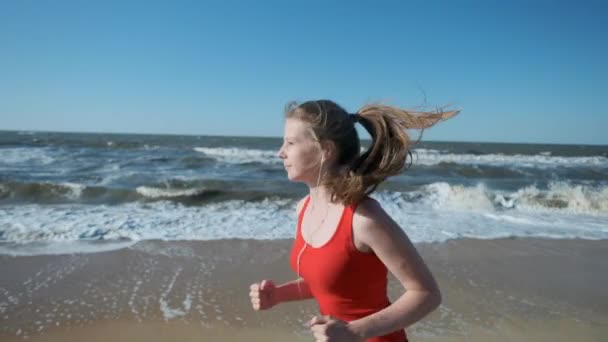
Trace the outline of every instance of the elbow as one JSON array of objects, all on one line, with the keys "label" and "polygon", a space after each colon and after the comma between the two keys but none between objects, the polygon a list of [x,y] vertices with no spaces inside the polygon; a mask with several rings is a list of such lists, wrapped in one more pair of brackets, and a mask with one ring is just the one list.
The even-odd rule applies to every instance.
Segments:
[{"label": "elbow", "polygon": [[423,302],[425,307],[427,308],[428,312],[431,312],[435,310],[441,305],[442,301],[442,296],[441,292],[438,287],[434,287],[428,289],[424,291],[421,298]]},{"label": "elbow", "polygon": [[436,289],[430,293],[430,297],[429,301],[433,310],[437,309],[441,304],[442,302],[442,295],[439,289]]},{"label": "elbow", "polygon": [[443,299],[440,290],[437,290],[436,293],[436,307],[439,307],[441,304]]}]

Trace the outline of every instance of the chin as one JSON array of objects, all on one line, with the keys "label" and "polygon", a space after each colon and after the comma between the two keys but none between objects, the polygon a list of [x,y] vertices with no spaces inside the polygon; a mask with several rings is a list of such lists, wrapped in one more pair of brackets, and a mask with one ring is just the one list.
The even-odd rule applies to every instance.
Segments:
[{"label": "chin", "polygon": [[288,180],[290,181],[297,182],[301,181],[301,175],[299,175],[295,174],[295,175],[288,172],[287,175]]}]

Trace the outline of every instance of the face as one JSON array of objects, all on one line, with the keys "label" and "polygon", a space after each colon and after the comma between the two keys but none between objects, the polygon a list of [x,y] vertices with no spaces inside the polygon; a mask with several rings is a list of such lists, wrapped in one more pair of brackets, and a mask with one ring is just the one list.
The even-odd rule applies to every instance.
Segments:
[{"label": "face", "polygon": [[298,119],[287,118],[285,122],[284,137],[283,145],[278,152],[278,157],[282,159],[289,180],[303,182],[311,186],[316,185],[321,162],[321,151],[318,142],[315,141],[309,129],[310,125],[307,123]]}]

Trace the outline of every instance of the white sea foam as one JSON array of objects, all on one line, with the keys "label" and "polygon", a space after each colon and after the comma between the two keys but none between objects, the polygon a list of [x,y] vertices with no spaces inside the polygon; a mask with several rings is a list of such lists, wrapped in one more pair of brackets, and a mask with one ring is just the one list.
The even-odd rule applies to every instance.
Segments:
[{"label": "white sea foam", "polygon": [[[146,203],[134,202],[116,206],[66,205],[34,205],[0,206],[0,250],[2,254],[41,254],[78,251],[87,252],[110,248],[103,241],[115,242],[114,248],[120,248],[135,241],[152,239],[171,240],[210,240],[230,238],[275,239],[290,239],[294,236],[296,217],[294,200],[266,200],[261,202],[227,201],[199,206],[187,206],[165,201]],[[528,237],[601,239],[608,239],[608,213],[605,207],[598,207],[593,201],[605,202],[607,192],[556,184],[544,193],[544,197],[562,195],[580,199],[571,207],[545,207],[534,202],[535,194],[534,190],[521,190],[521,194],[503,194],[513,198],[514,206],[506,208],[496,202],[496,196],[482,186],[467,188],[437,183],[421,188],[422,199],[413,201],[411,193],[381,192],[373,195],[385,209],[403,228],[414,242],[431,242],[463,237],[472,237],[484,239],[515,236]]]},{"label": "white sea foam", "polygon": [[413,150],[419,153],[435,154],[439,154],[447,152],[447,151],[444,150],[442,151],[434,149],[419,148],[415,148],[417,149]]},{"label": "white sea foam", "polygon": [[272,239],[286,237],[291,229],[283,230],[293,218],[293,209],[285,209],[285,202],[270,201],[256,202],[232,201],[215,203],[201,207],[187,207],[169,202],[144,203],[134,202],[123,205],[113,206],[64,205],[46,206],[32,205],[0,206],[0,236],[4,241],[20,243],[31,242],[61,242],[81,240],[115,240],[126,239],[135,241],[145,239],[197,239],[208,240],[222,238],[247,237]]},{"label": "white sea foam", "polygon": [[608,214],[608,187],[597,189],[581,185],[572,186],[564,182],[554,182],[549,184],[549,191],[541,191],[534,186],[530,186],[517,191],[514,196],[520,204],[521,209],[536,211],[568,211],[576,213],[603,214]]},{"label": "white sea foam", "polygon": [[192,302],[191,296],[188,292],[182,304],[179,308],[174,308],[169,305],[167,298],[171,292],[177,278],[183,270],[180,267],[176,272],[159,299],[159,306],[165,320],[166,321],[170,320],[177,317],[183,316],[187,314],[191,308]]},{"label": "white sea foam", "polygon": [[81,196],[83,191],[86,187],[85,185],[76,183],[67,182],[59,184],[65,187],[70,190],[64,195],[67,197],[71,199],[79,199]]},{"label": "white sea foam", "polygon": [[573,214],[608,215],[608,187],[599,188],[582,185],[572,185],[566,182],[551,182],[548,189],[540,189],[535,186],[531,186],[512,192],[489,190],[482,183],[473,188],[439,182],[425,186],[422,191],[423,201],[437,209],[448,207],[452,209],[483,211],[491,211],[495,209],[514,209],[518,211],[546,213],[560,212],[566,214]]},{"label": "white sea foam", "polygon": [[[589,166],[598,167],[608,167],[608,158],[602,156],[572,157],[552,156],[551,153],[545,152],[535,155],[520,155],[486,154],[481,155],[471,154],[455,154],[433,149],[418,148],[412,151],[414,164],[430,166],[442,163],[451,163],[473,165],[502,166],[531,167],[556,167],[560,166],[571,167]],[[244,148],[217,148],[197,147],[193,149],[215,159],[222,162],[237,164],[255,162],[270,164],[280,164],[280,159],[276,156],[277,151],[271,150],[250,149]]]},{"label": "white sea foam", "polygon": [[442,153],[436,150],[415,149],[413,152],[413,163],[430,166],[442,163],[470,164],[475,165],[502,166],[537,167],[554,167],[561,166],[572,167],[589,166],[608,167],[608,158],[600,156],[576,157],[571,157],[553,156],[549,153],[543,153],[536,155],[521,155],[485,154],[481,155],[469,154],[464,154]]},{"label": "white sea foam", "polygon": [[199,194],[205,190],[203,189],[167,189],[159,188],[144,186],[136,187],[136,191],[141,195],[150,198],[166,198],[170,197],[191,196]]},{"label": "white sea foam", "polygon": [[239,164],[257,162],[261,163],[280,164],[281,162],[277,155],[278,151],[254,149],[236,148],[219,148],[197,147],[194,150],[225,163],[234,163]]},{"label": "white sea foam", "polygon": [[15,256],[40,255],[54,255],[80,253],[96,253],[126,248],[136,243],[137,241],[124,240],[114,241],[85,241],[81,240],[65,241],[50,240],[48,241],[43,241],[24,243],[0,243],[0,254]]},{"label": "white sea foam", "polygon": [[452,209],[469,210],[492,210],[494,205],[485,187],[481,184],[473,188],[469,188],[459,185],[450,185],[447,183],[434,183],[424,187],[424,201],[436,209],[448,207]]},{"label": "white sea foam", "polygon": [[53,163],[55,159],[48,148],[38,147],[17,147],[13,148],[0,148],[0,159],[3,164],[13,165],[18,164],[26,164],[42,166]]}]

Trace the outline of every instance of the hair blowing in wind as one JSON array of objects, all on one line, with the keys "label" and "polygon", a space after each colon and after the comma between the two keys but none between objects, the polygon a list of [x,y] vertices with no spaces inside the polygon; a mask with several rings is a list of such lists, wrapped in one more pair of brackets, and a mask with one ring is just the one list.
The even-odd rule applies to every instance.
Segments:
[{"label": "hair blowing in wind", "polygon": [[[382,181],[389,177],[403,172],[411,155],[410,150],[411,146],[420,140],[412,141],[407,130],[418,130],[422,131],[459,113],[459,110],[447,111],[439,110],[430,112],[412,111],[388,105],[376,104],[365,105],[355,113],[351,114],[334,102],[329,100],[307,101],[301,104],[289,103],[286,109],[286,117],[299,119],[310,124],[312,137],[320,143],[331,140],[335,145],[337,170],[324,179],[324,184],[331,192],[333,201],[345,204],[356,203],[373,192]],[[368,149],[361,154],[361,144],[355,126],[356,122],[361,124],[371,136],[372,142]]]}]

